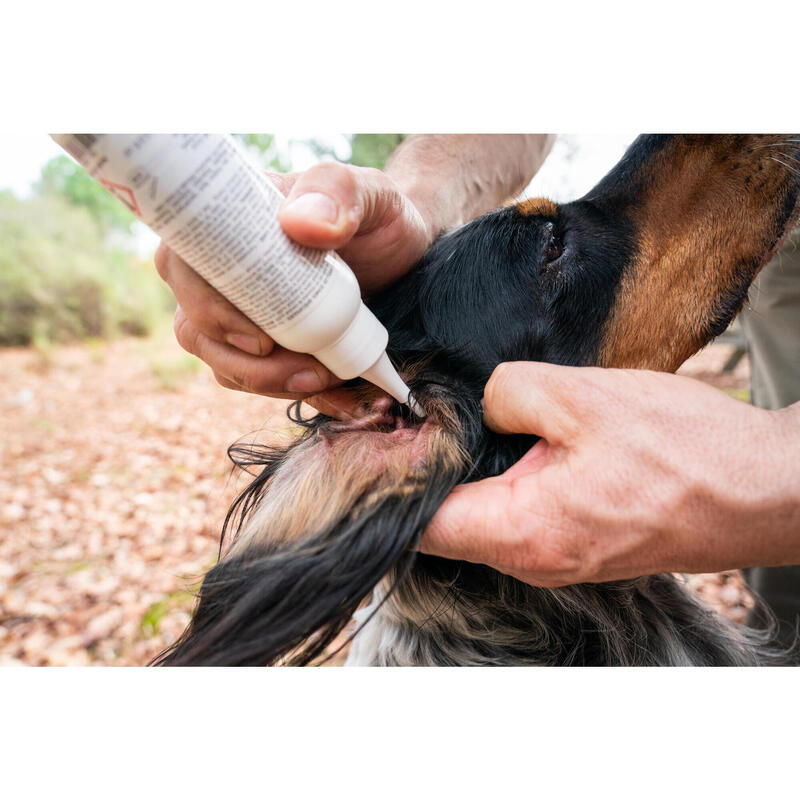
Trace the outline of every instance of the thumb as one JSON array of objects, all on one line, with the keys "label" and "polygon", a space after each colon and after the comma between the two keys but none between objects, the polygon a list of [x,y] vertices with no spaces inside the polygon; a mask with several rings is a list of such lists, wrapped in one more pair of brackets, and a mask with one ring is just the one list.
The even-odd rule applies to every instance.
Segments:
[{"label": "thumb", "polygon": [[324,163],[315,166],[300,175],[294,183],[279,214],[279,219],[285,232],[298,243],[312,247],[327,249],[338,249],[344,246],[359,229],[364,215],[364,189],[354,170],[350,167],[335,163]]},{"label": "thumb", "polygon": [[512,502],[512,494],[509,482],[502,475],[473,483],[456,486],[439,508],[423,534],[418,546],[420,552],[445,558],[488,564],[493,563],[497,556],[498,538],[502,539],[503,533],[512,529],[508,522],[507,512]]},{"label": "thumb", "polygon": [[537,435],[550,443],[559,445],[573,440],[579,432],[580,427],[574,413],[576,398],[580,396],[584,369],[537,362],[506,362],[496,367],[484,390],[484,422],[490,429],[502,434],[520,433]]}]

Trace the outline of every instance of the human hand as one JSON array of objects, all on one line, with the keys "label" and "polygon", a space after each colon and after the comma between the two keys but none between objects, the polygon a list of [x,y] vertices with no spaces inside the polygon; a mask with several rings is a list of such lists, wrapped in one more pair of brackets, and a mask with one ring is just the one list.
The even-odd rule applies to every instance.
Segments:
[{"label": "human hand", "polygon": [[800,439],[800,404],[778,412],[763,411],[733,399],[700,382],[669,374],[628,370],[565,367],[539,363],[518,362],[499,365],[485,388],[485,423],[496,432],[537,434],[543,438],[515,465],[502,475],[455,488],[421,539],[421,552],[488,565],[533,585],[552,586],[623,579],[661,572],[707,572],[749,566],[800,563],[800,461],[795,457]]},{"label": "human hand", "polygon": [[[420,258],[437,233],[424,214],[388,176],[378,170],[326,162],[299,174],[281,175],[270,173],[269,177],[287,197],[278,217],[285,233],[300,244],[323,249],[335,249],[355,272],[364,293],[385,287],[406,273]],[[186,264],[162,242],[154,256],[158,272],[171,288],[178,301],[174,324],[176,337],[183,348],[209,364],[219,384],[229,388],[292,399],[306,397],[342,383],[339,379],[313,357],[280,347]],[[319,405],[332,414],[337,394]]]}]

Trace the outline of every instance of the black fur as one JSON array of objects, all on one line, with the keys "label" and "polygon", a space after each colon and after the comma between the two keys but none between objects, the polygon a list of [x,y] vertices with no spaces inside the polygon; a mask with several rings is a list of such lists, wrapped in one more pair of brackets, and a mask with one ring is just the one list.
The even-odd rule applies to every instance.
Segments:
[{"label": "black fur", "polygon": [[390,331],[390,346],[396,359],[419,358],[435,350],[448,355],[442,365],[444,374],[474,373],[481,389],[496,365],[504,361],[535,360],[578,365],[595,363],[599,334],[611,306],[622,271],[629,260],[636,240],[629,222],[618,216],[612,224],[601,205],[583,200],[560,206],[558,216],[552,220],[521,214],[516,207],[495,211],[436,241],[414,272],[369,304]]}]

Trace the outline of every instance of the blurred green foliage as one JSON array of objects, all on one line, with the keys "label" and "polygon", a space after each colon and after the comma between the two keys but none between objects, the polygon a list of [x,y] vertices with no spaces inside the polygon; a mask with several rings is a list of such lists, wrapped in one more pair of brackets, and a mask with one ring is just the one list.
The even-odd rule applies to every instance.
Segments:
[{"label": "blurred green foliage", "polygon": [[[387,133],[383,134],[360,134],[345,134],[350,147],[350,153],[346,159],[339,159],[334,147],[327,141],[316,138],[304,141],[320,159],[329,159],[342,160],[353,165],[383,169],[387,160],[396,147],[408,134]],[[262,153],[268,168],[287,173],[292,167],[289,155],[280,151],[273,134],[237,134],[238,138],[247,145],[259,149]]]},{"label": "blurred green foliage", "polygon": [[[45,163],[31,198],[17,199],[10,190],[0,190],[0,345],[34,345],[44,353],[50,344],[79,339],[106,338],[121,335],[146,335],[152,331],[168,309],[174,309],[174,299],[157,275],[151,261],[139,258],[134,252],[135,216],[84,172],[72,159],[62,154]],[[406,134],[350,134],[345,137],[351,149],[345,162],[380,169]],[[291,153],[280,147],[274,134],[235,134],[245,146],[259,150],[264,167],[277,171],[292,171]],[[303,140],[320,159],[339,159],[334,145],[322,139]]]},{"label": "blurred green foliage", "polygon": [[104,212],[49,192],[20,200],[10,193],[0,194],[0,344],[45,346],[49,343],[96,337],[112,337],[118,335],[144,335],[150,332],[174,301],[150,262],[140,258],[124,245],[114,244],[105,227],[118,227]]},{"label": "blurred green foliage", "polygon": [[234,134],[234,137],[238,139],[246,146],[258,149],[261,153],[264,166],[268,169],[278,172],[290,172],[292,168],[288,154],[281,152],[278,147],[274,134]]},{"label": "blurred green foliage", "polygon": [[408,134],[353,134],[351,138],[351,154],[347,162],[360,166],[372,167],[382,169],[393,151]]},{"label": "blurred green foliage", "polygon": [[62,197],[72,205],[85,208],[104,234],[113,230],[130,233],[136,218],[128,209],[94,180],[68,156],[60,155],[49,160],[42,169],[40,179],[35,186],[36,193],[43,196],[53,196]]}]

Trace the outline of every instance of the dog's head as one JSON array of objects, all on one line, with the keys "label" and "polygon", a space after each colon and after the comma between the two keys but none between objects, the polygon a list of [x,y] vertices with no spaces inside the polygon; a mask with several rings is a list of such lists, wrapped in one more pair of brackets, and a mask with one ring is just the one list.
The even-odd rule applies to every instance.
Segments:
[{"label": "dog's head", "polygon": [[460,354],[487,373],[500,361],[533,359],[565,364],[647,368],[672,371],[727,326],[742,304],[756,271],[767,261],[797,217],[800,140],[789,136],[645,136],[637,139],[614,170],[583,199],[561,205],[537,198],[489,214],[436,241],[416,271],[374,303],[390,330],[390,342],[398,353],[434,345]]},{"label": "dog's head", "polygon": [[638,138],[615,169],[583,199],[558,206],[547,200],[531,200],[493,212],[437,240],[412,274],[369,303],[390,332],[390,354],[430,416],[423,422],[370,386],[353,385],[363,404],[363,416],[347,423],[321,416],[302,423],[306,432],[288,447],[232,449],[236,461],[262,470],[231,510],[228,522],[238,533],[219,564],[206,575],[192,624],[159,663],[250,664],[307,663],[317,657],[347,623],[361,600],[392,567],[410,568],[413,546],[453,485],[503,471],[531,445],[530,437],[500,437],[481,426],[480,399],[487,379],[498,362],[520,360],[672,370],[726,327],[745,299],[749,284],[797,218],[800,189],[800,138],[774,136],[647,136]]}]

